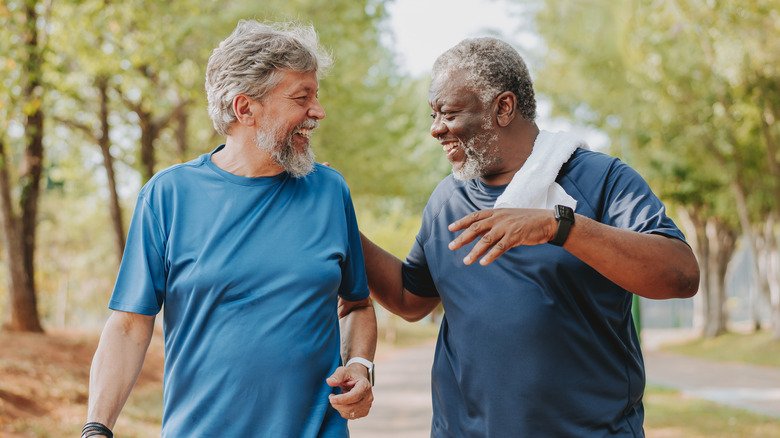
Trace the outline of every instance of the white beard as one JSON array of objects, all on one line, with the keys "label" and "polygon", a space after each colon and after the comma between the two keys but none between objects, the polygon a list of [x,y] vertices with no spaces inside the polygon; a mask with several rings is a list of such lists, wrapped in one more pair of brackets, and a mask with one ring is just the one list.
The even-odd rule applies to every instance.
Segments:
[{"label": "white beard", "polygon": [[495,144],[498,134],[485,132],[470,139],[463,145],[464,152],[466,157],[463,164],[458,168],[453,167],[452,171],[454,178],[462,181],[466,181],[484,176],[486,169],[496,164],[500,161]]},{"label": "white beard", "polygon": [[311,127],[312,123],[316,128],[316,121],[307,120],[307,121],[295,128],[283,139],[279,139],[281,136],[281,126],[272,126],[266,130],[259,130],[256,135],[255,140],[256,146],[261,150],[270,154],[273,159],[287,172],[292,176],[296,178],[304,177],[313,171],[315,159],[315,155],[310,145],[307,145],[305,150],[301,152],[296,152],[292,142],[293,135],[301,127]]}]

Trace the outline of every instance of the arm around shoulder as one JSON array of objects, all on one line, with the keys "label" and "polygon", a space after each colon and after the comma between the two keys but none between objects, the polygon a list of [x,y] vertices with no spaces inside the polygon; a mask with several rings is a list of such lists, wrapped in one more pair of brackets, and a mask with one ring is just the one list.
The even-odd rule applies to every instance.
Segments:
[{"label": "arm around shoulder", "polygon": [[418,321],[430,313],[440,302],[439,297],[421,297],[413,294],[404,288],[402,274],[402,262],[397,258],[375,244],[361,233],[361,238],[371,296],[389,311],[411,322]]}]

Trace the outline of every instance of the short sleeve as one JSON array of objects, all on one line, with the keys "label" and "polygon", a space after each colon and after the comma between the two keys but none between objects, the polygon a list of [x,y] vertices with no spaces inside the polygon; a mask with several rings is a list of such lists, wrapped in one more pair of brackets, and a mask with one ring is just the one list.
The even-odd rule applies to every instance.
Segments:
[{"label": "short sleeve", "polygon": [[345,201],[344,199],[345,206],[344,210],[347,226],[347,234],[348,248],[344,259],[341,264],[341,268],[342,280],[339,289],[339,295],[344,299],[348,301],[358,301],[367,298],[369,294],[363,253],[359,230],[353,204],[348,190],[345,185],[344,191]]},{"label": "short sleeve", "polygon": [[[434,282],[425,256],[424,247],[422,241],[423,227],[416,238],[413,246],[402,267],[403,284],[405,289],[414,294],[423,297],[438,297],[439,294]],[[425,227],[425,220],[422,226]]]},{"label": "short sleeve", "polygon": [[142,191],[138,198],[131,222],[126,245],[113,293],[109,305],[109,309],[154,316],[159,312],[163,304],[165,296],[166,273],[164,257],[165,251],[165,240],[163,230],[151,206]]},{"label": "short sleeve", "polygon": [[652,191],[646,181],[634,170],[623,162],[617,160],[608,173],[605,186],[604,205],[600,222],[613,226],[643,233],[659,234],[685,241],[685,237],[672,220],[666,214],[665,206]]}]

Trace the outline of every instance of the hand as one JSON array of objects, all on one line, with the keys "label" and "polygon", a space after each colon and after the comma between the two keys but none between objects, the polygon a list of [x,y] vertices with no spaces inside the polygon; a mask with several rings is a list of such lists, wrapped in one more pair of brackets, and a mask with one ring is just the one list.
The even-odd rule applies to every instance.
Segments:
[{"label": "hand", "polygon": [[479,263],[484,266],[489,264],[510,249],[522,245],[534,245],[546,243],[554,237],[557,227],[553,211],[545,209],[493,209],[474,212],[449,225],[449,231],[466,230],[448,244],[449,250],[456,250],[469,243],[479,236],[483,236],[463,260],[464,264],[469,265],[485,254]]},{"label": "hand", "polygon": [[340,319],[350,314],[354,310],[366,307],[372,307],[373,305],[370,297],[357,301],[351,301],[345,300],[339,297],[337,306],[338,318]]},{"label": "hand", "polygon": [[348,367],[338,367],[335,371],[326,381],[329,386],[334,387],[341,387],[342,394],[330,394],[329,399],[331,404],[340,414],[345,419],[352,420],[364,417],[368,414],[373,401],[372,387],[368,379],[368,370],[362,365],[353,363]]}]

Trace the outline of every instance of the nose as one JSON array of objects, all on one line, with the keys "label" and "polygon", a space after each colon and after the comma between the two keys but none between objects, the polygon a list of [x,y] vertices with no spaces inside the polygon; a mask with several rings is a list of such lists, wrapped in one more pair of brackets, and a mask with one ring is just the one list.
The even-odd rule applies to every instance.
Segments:
[{"label": "nose", "polygon": [[430,132],[431,136],[438,139],[441,136],[446,132],[446,126],[442,121],[440,116],[437,114],[434,118],[430,128]]},{"label": "nose", "polygon": [[320,120],[325,118],[326,114],[324,109],[317,98],[315,98],[313,104],[308,111],[308,116],[315,119]]}]

